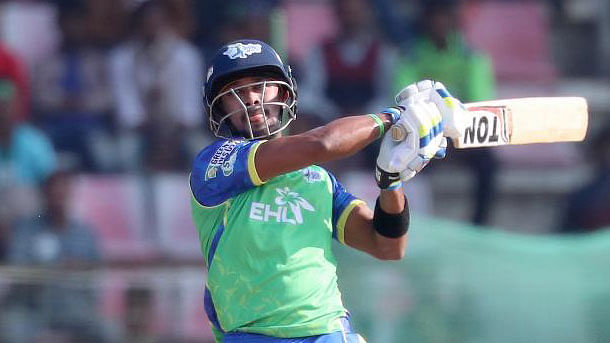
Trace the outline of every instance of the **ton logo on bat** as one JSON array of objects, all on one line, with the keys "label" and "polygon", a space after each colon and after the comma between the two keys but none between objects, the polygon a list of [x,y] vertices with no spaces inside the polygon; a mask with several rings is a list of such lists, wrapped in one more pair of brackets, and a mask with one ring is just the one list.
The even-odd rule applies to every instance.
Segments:
[{"label": "ton logo on bat", "polygon": [[509,143],[509,136],[506,127],[506,114],[503,108],[499,107],[494,107],[492,108],[474,108],[469,110],[469,114],[472,118],[471,125],[466,127],[464,130],[462,145],[473,147],[479,146],[502,145]]}]

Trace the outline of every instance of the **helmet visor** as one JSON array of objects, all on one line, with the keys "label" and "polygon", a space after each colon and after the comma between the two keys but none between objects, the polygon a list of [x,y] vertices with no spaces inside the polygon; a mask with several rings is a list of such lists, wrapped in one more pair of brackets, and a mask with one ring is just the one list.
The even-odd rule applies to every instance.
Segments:
[{"label": "helmet visor", "polygon": [[230,139],[238,138],[253,139],[267,138],[285,129],[292,120],[296,119],[295,107],[296,103],[296,95],[292,87],[284,81],[270,80],[263,80],[233,87],[227,87],[222,91],[208,104],[210,111],[209,115],[210,127],[215,136]]}]

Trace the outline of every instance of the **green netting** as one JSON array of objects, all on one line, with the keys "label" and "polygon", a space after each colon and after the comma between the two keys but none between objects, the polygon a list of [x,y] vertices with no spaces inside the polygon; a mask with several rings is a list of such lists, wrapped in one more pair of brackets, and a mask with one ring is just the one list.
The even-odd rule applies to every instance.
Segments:
[{"label": "green netting", "polygon": [[410,342],[426,343],[439,342],[554,342],[610,342],[610,230],[582,236],[526,236],[489,229],[478,228],[444,221],[416,218],[411,227],[407,254],[404,260],[396,262],[378,261],[353,249],[337,248],[340,283],[346,306],[351,310],[356,327],[371,343]]}]

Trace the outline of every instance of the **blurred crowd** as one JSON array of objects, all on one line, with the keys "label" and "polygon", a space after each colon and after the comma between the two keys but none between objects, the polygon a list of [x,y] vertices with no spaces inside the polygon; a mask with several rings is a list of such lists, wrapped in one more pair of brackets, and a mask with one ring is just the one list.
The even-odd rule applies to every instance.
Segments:
[{"label": "blurred crowd", "polygon": [[[409,83],[426,78],[440,80],[464,103],[496,98],[497,75],[491,55],[469,44],[459,18],[469,8],[456,0],[401,1],[387,0],[339,0],[315,1],[329,16],[327,35],[288,43],[291,25],[286,7],[299,6],[297,1],[263,0],[254,1],[124,0],[57,0],[53,1],[4,1],[0,3],[0,236],[0,264],[78,267],[103,261],[95,234],[95,222],[86,223],[72,218],[69,207],[73,175],[137,175],[144,178],[165,173],[187,174],[191,157],[215,138],[209,133],[202,103],[202,88],[206,57],[220,45],[237,38],[263,39],[276,47],[295,69],[299,95],[299,116],[291,132],[301,132],[344,115],[374,112],[393,103],[393,94]],[[71,341],[101,341],[87,316],[94,301],[90,293],[16,287],[0,303],[15,310],[0,320],[1,333],[11,342],[29,341],[32,334],[59,335],[77,332]],[[567,198],[559,231],[584,232],[610,226],[610,133],[607,127],[592,139],[590,161],[595,161],[595,176]],[[468,193],[472,203],[471,223],[488,225],[497,192],[498,159],[490,149],[477,149],[466,152],[452,152],[443,164],[463,166],[476,180]],[[378,147],[374,146],[348,160],[326,166],[340,177],[357,169],[371,178]],[[16,325],[27,312],[53,311],[64,309],[55,322],[36,323],[35,328]],[[428,176],[438,168],[434,165],[419,178],[419,204],[430,194]],[[566,1],[534,2],[560,17],[564,14]],[[151,295],[139,289],[128,291],[130,301],[143,302]],[[299,55],[290,49],[301,44],[306,44]],[[316,31],[310,26],[302,32]]]},{"label": "blurred crowd", "polygon": [[[373,112],[392,103],[392,95],[406,84],[425,78],[440,80],[463,102],[492,99],[496,96],[496,74],[491,55],[472,46],[466,39],[461,19],[469,7],[455,0],[438,0],[398,4],[390,0],[339,0],[318,2],[318,7],[327,7],[331,26],[326,35],[318,35],[299,56],[290,51],[288,16],[278,19],[291,2],[270,0],[250,1],[125,0],[61,0],[63,1],[2,2],[3,40],[0,44],[0,186],[3,205],[0,212],[0,257],[9,258],[13,237],[18,234],[13,224],[27,215],[40,214],[44,204],[41,192],[46,181],[58,172],[97,174],[151,174],[169,172],[186,173],[193,155],[213,139],[208,130],[201,97],[206,55],[225,42],[242,37],[262,39],[276,46],[295,69],[299,86],[299,119],[291,129],[300,132],[344,115]],[[472,207],[471,222],[481,225],[488,224],[497,190],[498,158],[488,149],[476,149],[465,152],[454,151],[443,164],[459,164],[471,172],[475,181],[471,191]],[[378,146],[373,146],[345,162],[330,163],[327,167],[340,176],[354,170],[371,171]],[[570,198],[568,215],[563,224],[569,230],[586,230],[607,225],[601,218],[585,225],[586,220],[576,218],[584,196],[594,196],[584,190]],[[545,5],[560,17],[563,1],[550,1]],[[605,151],[605,134],[595,142],[595,149]],[[602,176],[593,179],[605,188]],[[425,198],[430,192],[422,191],[416,197]],[[426,171],[419,181],[426,183]],[[601,161],[599,168],[608,168]]]}]

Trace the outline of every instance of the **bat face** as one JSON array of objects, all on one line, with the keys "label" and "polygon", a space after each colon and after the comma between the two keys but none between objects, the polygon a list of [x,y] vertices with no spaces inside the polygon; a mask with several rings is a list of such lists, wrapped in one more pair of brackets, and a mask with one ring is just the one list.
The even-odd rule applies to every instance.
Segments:
[{"label": "bat face", "polygon": [[467,111],[463,113],[465,117],[461,118],[466,125],[461,137],[452,139],[455,147],[460,149],[465,148],[485,147],[505,145],[578,141],[583,140],[587,131],[588,119],[588,108],[586,100],[580,97],[536,97],[528,98],[497,100],[472,103],[465,104]]},{"label": "bat face", "polygon": [[468,125],[464,129],[460,138],[457,144],[453,144],[458,148],[468,148],[504,145],[510,144],[511,128],[511,114],[510,109],[506,106],[476,106],[468,108],[469,121],[467,121]]}]

